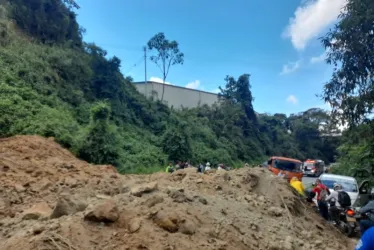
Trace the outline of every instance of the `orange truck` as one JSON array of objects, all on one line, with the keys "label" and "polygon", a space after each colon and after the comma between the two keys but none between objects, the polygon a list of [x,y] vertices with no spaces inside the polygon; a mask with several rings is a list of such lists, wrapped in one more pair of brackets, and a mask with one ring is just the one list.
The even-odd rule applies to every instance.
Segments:
[{"label": "orange truck", "polygon": [[268,161],[268,169],[274,173],[276,175],[277,175],[281,172],[285,174],[289,182],[292,177],[296,177],[301,181],[303,176],[303,172],[301,168],[302,164],[302,162],[296,159],[289,158],[276,156],[272,156]]}]

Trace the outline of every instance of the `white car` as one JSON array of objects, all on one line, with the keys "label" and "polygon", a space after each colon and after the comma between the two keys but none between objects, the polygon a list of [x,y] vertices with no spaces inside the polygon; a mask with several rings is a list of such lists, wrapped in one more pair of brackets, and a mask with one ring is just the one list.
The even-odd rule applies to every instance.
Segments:
[{"label": "white car", "polygon": [[335,183],[341,184],[343,188],[343,190],[347,192],[351,199],[351,202],[352,206],[355,204],[357,199],[359,195],[359,187],[357,182],[355,178],[346,176],[330,174],[322,174],[319,179],[320,179],[323,184],[329,188],[330,192],[334,191],[333,190],[333,187]]}]

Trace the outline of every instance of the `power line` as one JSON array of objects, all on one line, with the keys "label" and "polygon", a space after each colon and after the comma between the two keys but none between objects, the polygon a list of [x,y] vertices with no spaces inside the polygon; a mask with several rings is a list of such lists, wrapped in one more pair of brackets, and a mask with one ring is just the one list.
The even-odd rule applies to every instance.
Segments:
[{"label": "power line", "polygon": [[104,49],[108,48],[124,50],[129,51],[135,52],[139,52],[143,50],[144,49],[137,47],[139,46],[126,46],[118,44],[111,44],[101,43],[97,43],[99,46],[104,48]]},{"label": "power line", "polygon": [[140,56],[142,57],[128,69],[125,74],[126,75],[134,68],[138,66],[144,59],[144,56]]}]

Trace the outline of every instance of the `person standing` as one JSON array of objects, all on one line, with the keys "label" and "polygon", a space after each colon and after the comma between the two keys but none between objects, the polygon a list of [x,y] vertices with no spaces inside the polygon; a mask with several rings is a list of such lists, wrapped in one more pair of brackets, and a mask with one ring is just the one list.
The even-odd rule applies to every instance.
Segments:
[{"label": "person standing", "polygon": [[330,217],[333,221],[337,221],[339,218],[339,212],[341,207],[347,207],[351,206],[351,200],[349,196],[343,189],[342,185],[338,183],[335,183],[333,187],[333,192],[326,198],[326,202],[328,202],[333,201],[334,203],[330,205],[329,213]]},{"label": "person standing", "polygon": [[173,164],[170,162],[166,169],[166,173],[170,173],[174,172]]},{"label": "person standing", "polygon": [[317,179],[316,182],[316,186],[313,188],[312,193],[313,191],[316,195],[317,193],[317,202],[320,214],[324,219],[328,220],[329,216],[328,209],[328,205],[326,201],[327,196],[330,195],[330,192],[328,188],[323,184],[322,184],[320,179]]},{"label": "person standing", "polygon": [[290,179],[290,184],[301,196],[305,196],[305,188],[302,182],[296,177],[292,177],[291,181]]},{"label": "person standing", "polygon": [[210,164],[208,161],[206,164],[205,171],[207,171],[211,170]]},{"label": "person standing", "polygon": [[204,167],[202,163],[199,163],[199,165],[197,171],[198,172],[203,173],[204,171]]},{"label": "person standing", "polygon": [[370,200],[366,205],[362,207],[359,211],[360,214],[367,214],[368,219],[360,220],[360,226],[361,234],[363,235],[367,229],[374,227],[374,204],[373,195],[371,194],[370,196]]}]

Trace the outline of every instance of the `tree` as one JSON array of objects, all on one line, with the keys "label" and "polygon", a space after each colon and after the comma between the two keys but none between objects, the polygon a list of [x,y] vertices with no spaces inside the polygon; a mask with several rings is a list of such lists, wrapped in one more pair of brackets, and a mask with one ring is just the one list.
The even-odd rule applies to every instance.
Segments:
[{"label": "tree", "polygon": [[373,112],[374,102],[374,4],[374,0],[348,0],[347,4],[340,14],[338,23],[326,36],[322,38],[322,42],[327,52],[327,63],[334,65],[334,71],[331,79],[324,87],[323,98],[333,106],[334,115],[340,117],[351,125],[359,123],[365,120],[369,114]]},{"label": "tree", "polygon": [[90,162],[97,164],[111,164],[118,167],[119,166],[120,150],[120,141],[118,137],[117,131],[109,123],[109,118],[111,111],[110,106],[103,102],[99,102],[93,107],[91,111],[92,115],[92,123],[89,130],[88,134],[86,138],[84,138],[83,144],[79,150],[79,156],[83,159]]},{"label": "tree", "polygon": [[186,128],[186,123],[183,122],[178,128],[172,128],[167,131],[166,132],[163,138],[163,149],[165,153],[169,155],[169,159],[175,161],[185,161],[189,160],[192,154],[192,150],[191,145],[190,138],[187,133]]},{"label": "tree", "polygon": [[252,121],[256,121],[257,119],[252,105],[253,99],[251,91],[250,92],[251,87],[249,77],[250,79],[250,74],[243,74],[236,80],[231,76],[225,76],[226,85],[224,90],[220,86],[221,93],[220,95],[225,99],[230,100],[234,103],[238,103],[242,105],[243,109],[245,112],[248,119]]},{"label": "tree", "polygon": [[177,64],[183,64],[184,60],[184,54],[179,51],[179,47],[177,41],[170,41],[166,39],[164,33],[158,33],[148,41],[148,48],[151,50],[155,49],[158,54],[150,57],[151,61],[155,63],[160,69],[163,75],[163,87],[161,101],[162,102],[164,97],[165,83],[167,77],[169,73],[170,67]]}]

